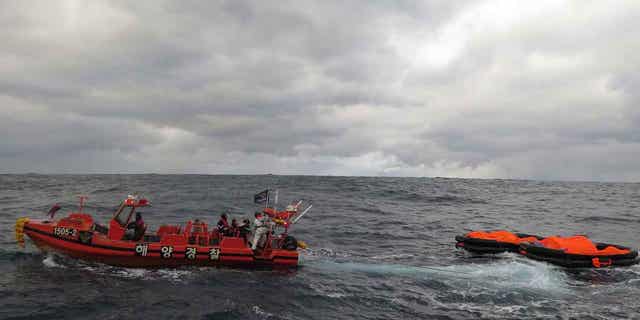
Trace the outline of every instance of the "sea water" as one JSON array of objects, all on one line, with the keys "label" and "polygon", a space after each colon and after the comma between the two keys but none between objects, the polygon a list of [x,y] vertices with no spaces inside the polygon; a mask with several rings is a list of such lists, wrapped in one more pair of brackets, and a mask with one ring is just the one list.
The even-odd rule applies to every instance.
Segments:
[{"label": "sea water", "polygon": [[[179,319],[608,319],[640,318],[640,267],[569,270],[510,254],[475,256],[454,248],[454,235],[477,229],[503,229],[542,235],[588,234],[594,240],[637,247],[640,236],[640,183],[553,182],[427,178],[376,178],[354,177],[161,175],[0,175],[0,318],[5,319]],[[278,189],[281,207],[298,198],[313,202],[313,209],[292,228],[291,233],[308,244],[310,249],[301,251],[300,269],[287,271],[258,271],[223,268],[138,269],[107,266],[39,252],[28,239],[26,249],[16,247],[13,231],[15,220],[20,217],[41,218],[55,202],[63,206],[57,217],[76,209],[79,195],[88,195],[85,211],[106,223],[120,201],[129,194],[136,193],[148,197],[154,205],[141,211],[151,231],[164,223],[178,223],[197,218],[214,224],[222,212],[229,212],[232,218],[250,217],[260,208],[252,203],[253,195],[266,188]]]}]

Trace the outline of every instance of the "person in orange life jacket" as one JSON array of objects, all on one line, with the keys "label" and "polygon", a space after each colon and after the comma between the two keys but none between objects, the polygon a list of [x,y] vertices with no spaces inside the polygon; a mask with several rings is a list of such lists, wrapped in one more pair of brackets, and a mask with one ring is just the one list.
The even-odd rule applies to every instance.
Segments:
[{"label": "person in orange life jacket", "polygon": [[268,222],[263,216],[261,212],[256,212],[255,215],[254,226],[255,230],[254,231],[254,235],[252,243],[252,250],[256,250],[257,247],[263,240],[264,235],[268,233],[269,229]]},{"label": "person in orange life jacket", "polygon": [[200,219],[196,218],[193,223],[192,231],[190,232],[195,233],[199,233],[203,232],[204,226],[204,221],[203,223]]},{"label": "person in orange life jacket", "polygon": [[146,226],[140,212],[136,212],[136,217],[134,222],[130,222],[126,227],[128,230],[132,229],[134,230],[133,234],[129,233],[124,236],[128,239],[136,241],[141,239],[143,236],[146,229]]},{"label": "person in orange life jacket", "polygon": [[231,230],[227,219],[228,217],[226,213],[222,213],[224,214],[221,214],[220,219],[217,224],[217,227],[220,234],[226,235],[230,235]]}]

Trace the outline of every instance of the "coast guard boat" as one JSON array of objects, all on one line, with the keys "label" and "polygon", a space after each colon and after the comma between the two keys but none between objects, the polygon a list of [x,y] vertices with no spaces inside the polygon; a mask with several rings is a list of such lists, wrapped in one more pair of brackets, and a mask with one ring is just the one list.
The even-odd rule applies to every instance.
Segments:
[{"label": "coast guard boat", "polygon": [[15,230],[17,243],[24,247],[24,234],[28,236],[39,249],[46,252],[51,251],[75,258],[117,266],[132,267],[174,267],[187,265],[202,266],[273,267],[296,267],[298,263],[298,248],[305,248],[305,244],[288,234],[289,228],[312,208],[301,200],[289,206],[283,211],[265,207],[263,212],[267,217],[269,229],[263,246],[254,252],[249,241],[251,237],[241,236],[236,232],[230,235],[219,232],[217,227],[198,220],[188,221],[183,225],[161,225],[156,232],[146,233],[146,227],[132,239],[126,229],[133,222],[137,209],[151,205],[147,199],[129,195],[119,206],[110,219],[108,226],[101,225],[89,214],[83,212],[83,196],[80,201],[80,210],[58,220],[53,220],[53,215],[59,207],[50,209],[51,219],[41,219],[20,218],[16,223]]}]

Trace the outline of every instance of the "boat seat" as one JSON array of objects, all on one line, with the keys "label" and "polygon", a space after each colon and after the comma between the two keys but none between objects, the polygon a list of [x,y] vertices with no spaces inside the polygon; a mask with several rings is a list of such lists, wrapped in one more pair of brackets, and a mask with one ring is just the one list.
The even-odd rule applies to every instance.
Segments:
[{"label": "boat seat", "polygon": [[187,240],[185,236],[184,235],[174,234],[167,234],[169,235],[165,235],[161,236],[161,242],[171,243],[175,245],[180,245],[187,244]]},{"label": "boat seat", "polygon": [[210,238],[209,236],[210,241],[209,245],[218,245],[220,242],[221,235],[219,231],[216,229],[215,229],[210,232]]},{"label": "boat seat", "polygon": [[143,237],[143,241],[146,242],[160,242],[160,236],[151,234],[145,234]]},{"label": "boat seat", "polygon": [[94,230],[100,233],[107,234],[108,234],[109,228],[105,226],[98,224],[99,223],[94,223]]},{"label": "boat seat", "polygon": [[158,230],[157,233],[158,236],[162,237],[163,235],[174,234],[180,234],[180,226],[174,225],[161,225]]},{"label": "boat seat", "polygon": [[195,244],[203,246],[205,246],[209,243],[208,234],[204,233],[200,233],[200,234],[191,235],[189,238],[188,243],[193,245]]},{"label": "boat seat", "polygon": [[144,224],[142,230],[140,230],[136,228],[134,232],[133,240],[136,241],[138,241],[144,238],[145,233],[146,235],[147,226],[148,225]]}]

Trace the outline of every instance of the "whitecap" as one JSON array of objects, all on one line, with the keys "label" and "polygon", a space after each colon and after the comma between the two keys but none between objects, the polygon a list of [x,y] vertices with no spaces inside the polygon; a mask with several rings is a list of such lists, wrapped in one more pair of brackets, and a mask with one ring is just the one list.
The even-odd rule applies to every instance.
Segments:
[{"label": "whitecap", "polygon": [[54,260],[56,259],[54,254],[52,253],[47,253],[46,257],[44,258],[42,262],[46,267],[51,268],[66,268],[65,266],[58,263]]},{"label": "whitecap", "polygon": [[256,305],[252,306],[252,312],[254,313],[261,318],[265,319],[273,317],[273,314],[267,312],[263,310],[260,306]]},{"label": "whitecap", "polygon": [[322,296],[328,297],[331,298],[341,298],[346,296],[346,294],[341,290],[337,288],[320,283],[311,283],[310,286],[315,292]]},{"label": "whitecap", "polygon": [[182,281],[193,274],[193,270],[177,269],[153,269],[131,268],[118,267],[95,263],[88,263],[79,261],[77,266],[86,271],[102,275],[128,279],[153,280],[166,280],[174,282],[178,282]]}]

